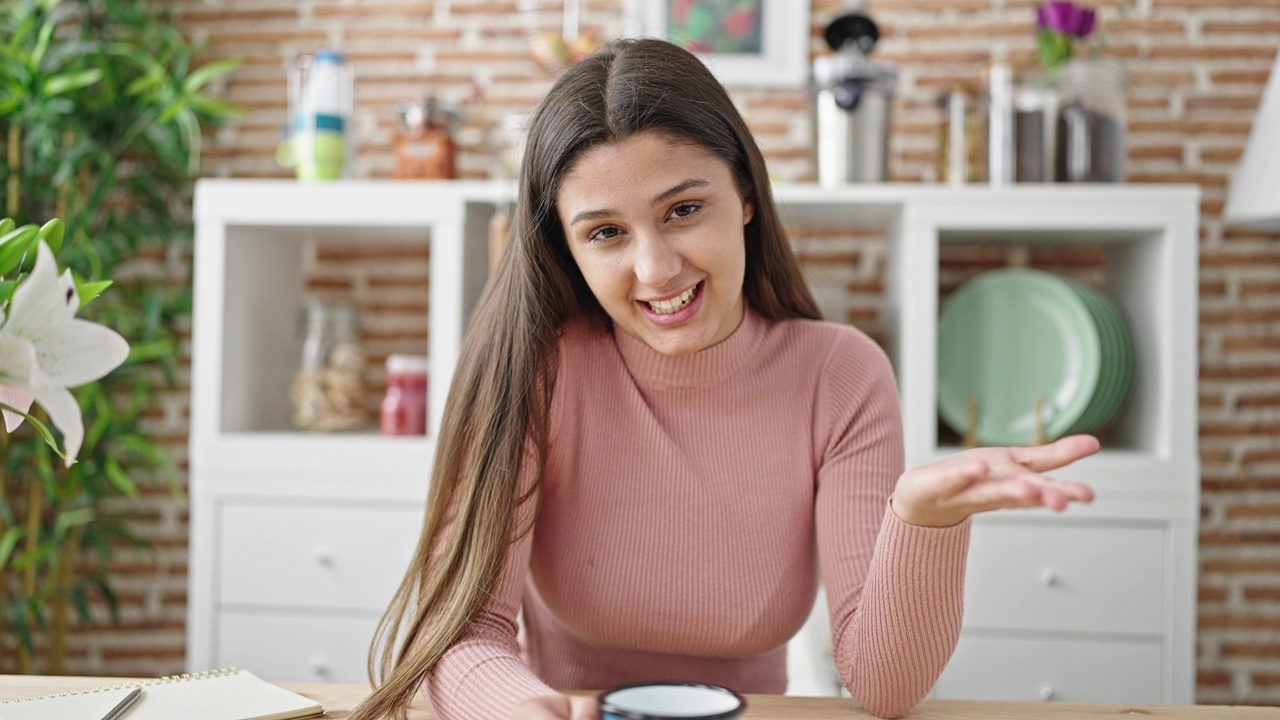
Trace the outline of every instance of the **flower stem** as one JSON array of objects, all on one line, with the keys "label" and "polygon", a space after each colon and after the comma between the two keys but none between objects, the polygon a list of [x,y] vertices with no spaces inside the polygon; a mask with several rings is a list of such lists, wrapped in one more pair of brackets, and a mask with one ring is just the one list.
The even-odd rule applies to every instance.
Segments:
[{"label": "flower stem", "polygon": [[[13,505],[8,493],[8,486],[7,477],[4,472],[4,466],[0,464],[0,501],[12,509]],[[8,574],[0,567],[0,597],[5,598],[6,604],[9,599],[8,589],[10,585]],[[0,450],[6,450],[9,442],[8,433],[0,434]],[[0,618],[0,628],[4,627],[9,621],[10,613],[6,612]],[[0,652],[4,652],[5,646],[9,643],[3,639],[5,635],[0,635]],[[6,533],[3,517],[0,517],[0,538]],[[14,631],[6,634],[17,640],[16,628],[10,628]]]},{"label": "flower stem", "polygon": [[7,202],[6,215],[17,220],[20,203],[21,128],[16,120],[12,120],[9,128],[7,148],[7,161],[9,172],[7,191]]},{"label": "flower stem", "polygon": [[66,673],[67,642],[69,631],[71,606],[69,600],[72,589],[76,561],[80,548],[79,534],[72,529],[68,535],[58,554],[54,591],[49,604],[50,618],[47,633],[47,673],[54,675],[61,675]]},{"label": "flower stem", "polygon": [[[37,575],[36,550],[43,500],[40,481],[28,478],[27,482],[28,488],[25,546],[24,550],[28,563],[24,570],[22,586],[22,599],[24,603],[35,596]],[[25,646],[20,643],[19,670],[20,674],[31,674],[33,669],[33,659]]]}]

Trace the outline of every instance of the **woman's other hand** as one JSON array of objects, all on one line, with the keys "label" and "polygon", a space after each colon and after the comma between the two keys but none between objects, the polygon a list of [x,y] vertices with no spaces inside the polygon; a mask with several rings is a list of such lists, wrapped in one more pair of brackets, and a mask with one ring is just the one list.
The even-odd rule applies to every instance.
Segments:
[{"label": "woman's other hand", "polygon": [[599,720],[600,714],[597,700],[593,697],[554,695],[534,698],[519,704],[513,711],[511,720]]},{"label": "woman's other hand", "polygon": [[1099,441],[1090,435],[1071,435],[1045,445],[1030,447],[988,447],[969,450],[929,465],[907,471],[898,480],[892,500],[892,509],[901,520],[910,524],[941,527],[957,524],[973,514],[992,510],[1043,506],[1060,513],[1071,502],[1092,502],[1093,491],[1083,483],[1058,481],[1040,474],[1066,466],[1099,450]]}]

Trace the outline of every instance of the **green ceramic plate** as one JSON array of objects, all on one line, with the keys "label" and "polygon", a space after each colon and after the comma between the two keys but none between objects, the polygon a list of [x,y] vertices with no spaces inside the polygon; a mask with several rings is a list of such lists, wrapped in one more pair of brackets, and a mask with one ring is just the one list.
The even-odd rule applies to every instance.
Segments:
[{"label": "green ceramic plate", "polygon": [[1090,307],[1099,328],[1102,345],[1102,370],[1098,389],[1089,408],[1070,432],[1093,432],[1104,428],[1112,422],[1124,403],[1131,383],[1134,366],[1133,343],[1129,328],[1119,307],[1108,295],[1083,284],[1073,282],[1073,286]]},{"label": "green ceramic plate", "polygon": [[969,281],[952,296],[940,315],[938,338],[938,401],[941,418],[960,435],[967,435],[969,396],[977,397],[977,442],[988,445],[1026,445],[1034,441],[1036,397],[1042,398],[1045,438],[1052,439],[1067,434],[1087,410],[1098,387],[1102,367],[1100,333],[1087,304],[1064,279],[1038,270],[1012,268],[988,272]]},{"label": "green ceramic plate", "polygon": [[1120,379],[1118,371],[1120,364],[1120,338],[1105,298],[1092,288],[1082,283],[1067,279],[1066,281],[1085,303],[1089,310],[1099,331],[1101,365],[1097,387],[1086,410],[1067,433],[1089,432],[1097,428],[1109,417]]}]

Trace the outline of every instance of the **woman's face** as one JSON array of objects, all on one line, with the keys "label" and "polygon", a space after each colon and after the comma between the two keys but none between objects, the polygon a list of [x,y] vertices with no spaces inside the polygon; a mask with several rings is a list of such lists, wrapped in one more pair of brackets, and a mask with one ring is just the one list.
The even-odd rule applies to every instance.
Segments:
[{"label": "woman's face", "polygon": [[556,207],[572,256],[597,300],[619,328],[666,356],[677,356],[702,350],[724,340],[738,327],[744,313],[743,282],[745,267],[744,227],[752,217],[755,208],[740,195],[729,165],[695,144],[675,141],[662,134],[647,131],[617,143],[599,145],[585,152],[570,168],[561,185]]}]

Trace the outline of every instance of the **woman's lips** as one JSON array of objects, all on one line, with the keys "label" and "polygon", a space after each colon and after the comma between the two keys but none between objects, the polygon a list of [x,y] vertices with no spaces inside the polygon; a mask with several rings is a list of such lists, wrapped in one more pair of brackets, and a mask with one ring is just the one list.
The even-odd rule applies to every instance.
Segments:
[{"label": "woman's lips", "polygon": [[694,317],[701,307],[705,281],[700,281],[693,289],[693,295],[684,306],[670,313],[662,313],[655,311],[650,302],[638,301],[646,317],[654,324],[663,327],[669,327],[685,323]]}]

